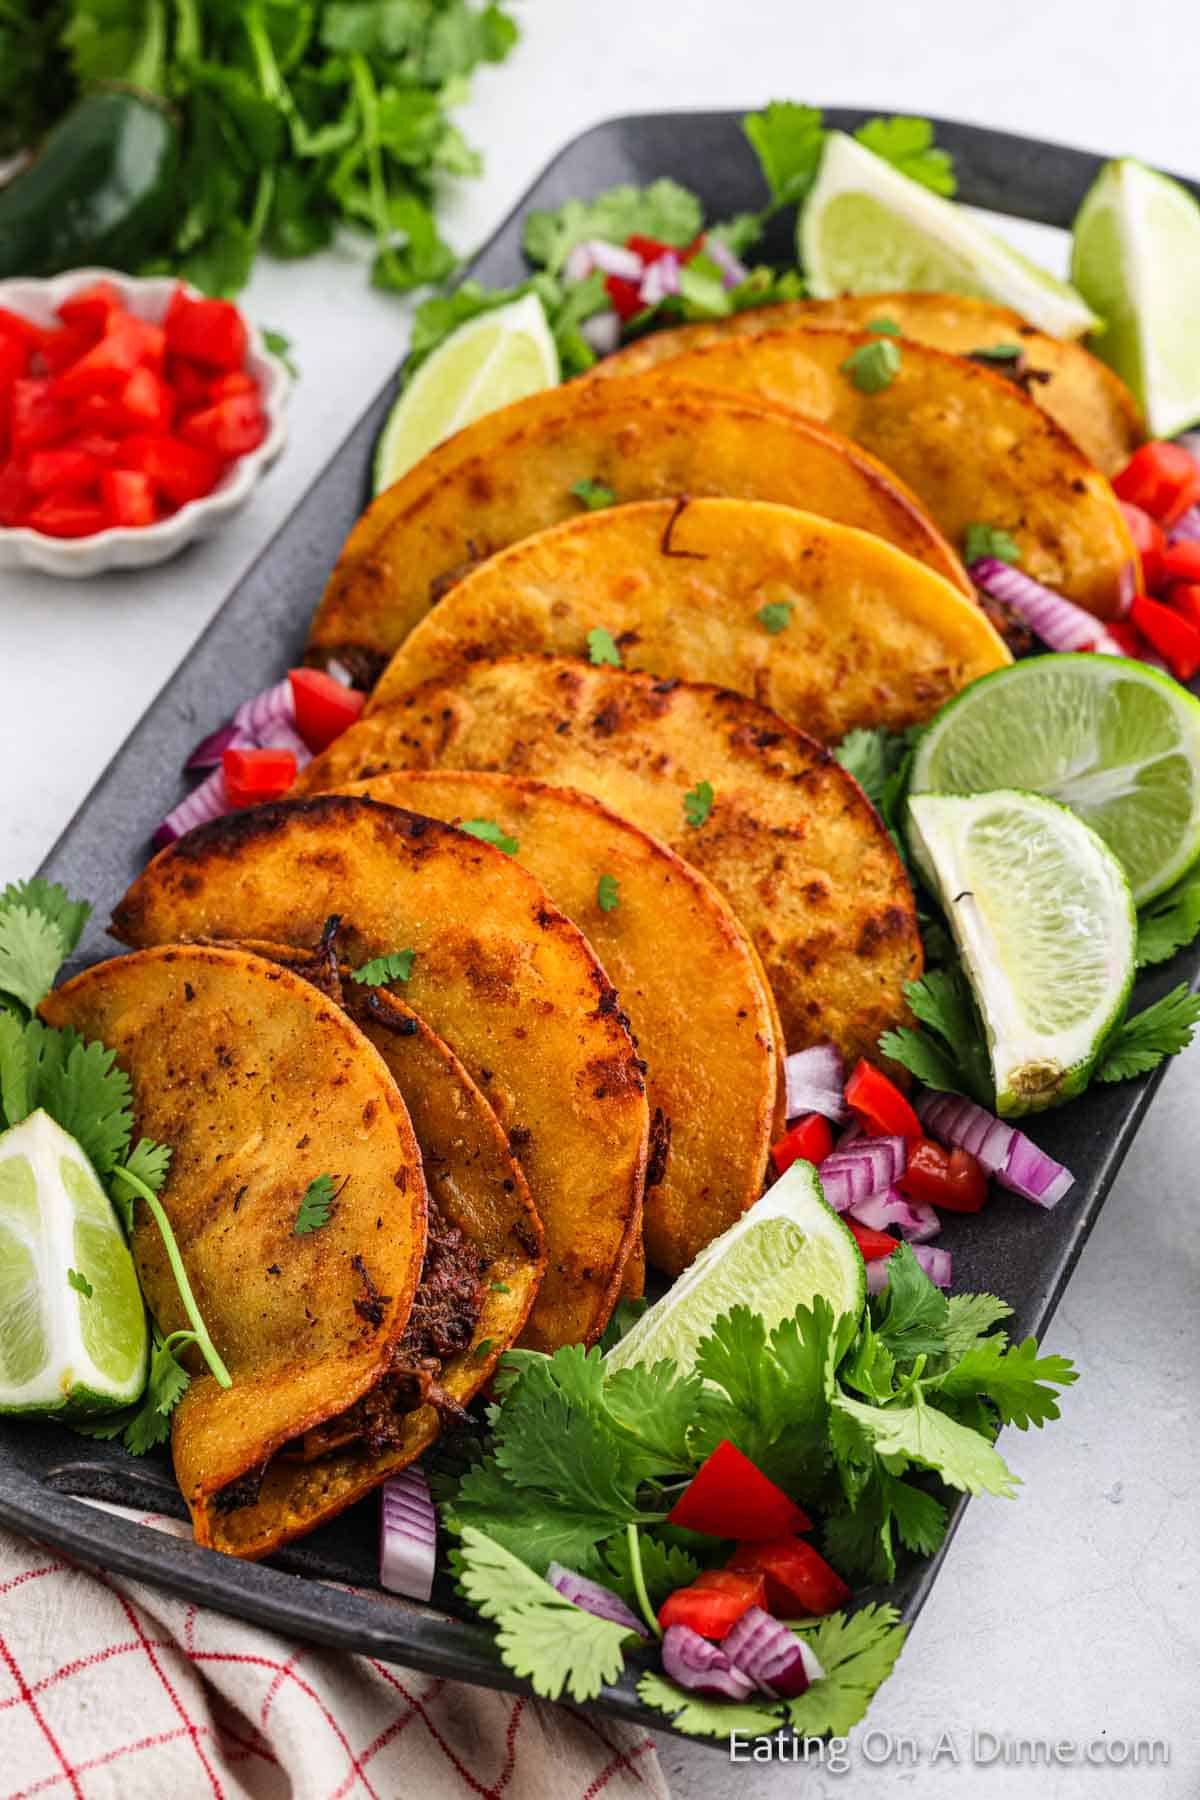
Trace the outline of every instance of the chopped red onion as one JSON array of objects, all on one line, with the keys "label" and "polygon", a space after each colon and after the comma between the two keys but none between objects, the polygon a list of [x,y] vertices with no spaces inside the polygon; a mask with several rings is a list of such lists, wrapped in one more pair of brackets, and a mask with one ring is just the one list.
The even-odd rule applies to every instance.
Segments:
[{"label": "chopped red onion", "polygon": [[312,752],[293,724],[280,718],[264,730],[258,741],[258,747],[291,750],[296,758],[297,771],[312,760]]},{"label": "chopped red onion", "polygon": [[280,722],[295,726],[294,703],[290,681],[286,677],[273,686],[254,695],[240,704],[233,714],[232,724],[249,735],[261,745],[265,731]]},{"label": "chopped red onion", "polygon": [[844,1067],[840,1052],[832,1043],[824,1043],[789,1055],[784,1059],[787,1091],[786,1110],[788,1121],[815,1112],[836,1123],[844,1122],[850,1114],[843,1097]]},{"label": "chopped red onion", "polygon": [[621,326],[619,315],[614,311],[607,311],[592,316],[581,324],[580,331],[585,341],[597,355],[603,357],[615,351],[619,345]]},{"label": "chopped red onion", "polygon": [[1007,1166],[1013,1140],[1018,1135],[1016,1128],[1001,1121],[988,1111],[967,1098],[949,1093],[931,1092],[921,1096],[916,1105],[918,1115],[930,1136],[947,1146],[966,1150],[975,1156],[989,1175],[999,1175]]},{"label": "chopped red onion", "polygon": [[1020,1131],[1015,1131],[1006,1168],[995,1176],[999,1185],[1046,1209],[1052,1208],[1072,1187],[1075,1179],[1069,1170],[1042,1151]]},{"label": "chopped red onion", "polygon": [[1196,505],[1187,510],[1171,529],[1168,535],[1168,543],[1174,543],[1180,541],[1200,542],[1200,505]]},{"label": "chopped red onion", "polygon": [[419,1469],[411,1467],[384,1482],[382,1489],[380,1547],[380,1583],[385,1589],[415,1599],[428,1601],[431,1597],[436,1556],[437,1527],[435,1514],[427,1483]]},{"label": "chopped red onion", "polygon": [[596,1617],[624,1626],[644,1639],[650,1637],[647,1629],[618,1596],[602,1585],[580,1575],[556,1562],[551,1562],[544,1576],[548,1583],[573,1604]]},{"label": "chopped red onion", "polygon": [[703,251],[721,271],[723,286],[727,289],[734,288],[749,278],[749,270],[719,237],[713,233],[709,233],[704,236]]},{"label": "chopped red onion", "polygon": [[590,239],[577,244],[569,254],[562,269],[568,282],[583,281],[597,269],[604,274],[635,282],[641,278],[645,265],[641,256],[629,248],[601,239]]},{"label": "chopped red onion", "polygon": [[812,1649],[786,1626],[759,1607],[751,1607],[734,1625],[721,1643],[720,1650],[765,1693],[777,1698],[790,1699],[802,1695],[812,1682],[821,1679],[826,1673]]},{"label": "chopped red onion", "polygon": [[354,680],[351,672],[347,666],[339,660],[331,658],[325,663],[325,672],[333,679],[346,688],[354,688]]},{"label": "chopped red onion", "polygon": [[927,1242],[938,1234],[941,1228],[940,1218],[931,1206],[911,1200],[892,1186],[884,1193],[872,1196],[850,1209],[855,1220],[871,1229],[883,1231],[891,1227],[897,1227],[905,1240],[915,1244]]},{"label": "chopped red onion", "polygon": [[869,1296],[878,1296],[888,1284],[887,1257],[871,1259],[865,1263],[866,1279],[866,1290]]},{"label": "chopped red onion", "polygon": [[674,1625],[667,1628],[662,1642],[662,1662],[665,1673],[680,1686],[697,1693],[715,1698],[743,1701],[754,1691],[755,1682],[733,1663],[721,1648],[702,1637],[688,1626]]},{"label": "chopped red onion", "polygon": [[1102,623],[1085,610],[1036,582],[1022,572],[995,558],[984,557],[969,565],[968,573],[975,584],[990,596],[1008,605],[1050,650],[1058,652],[1101,651],[1108,654],[1124,655],[1124,651],[1103,627]]},{"label": "chopped red onion", "polygon": [[171,811],[154,832],[152,841],[155,849],[161,849],[196,827],[222,816],[230,810],[226,794],[223,773],[219,766],[201,782]]},{"label": "chopped red onion", "polygon": [[[1139,589],[1138,566],[1135,562],[1124,562],[1121,568],[1118,580],[1118,591],[1119,611],[1122,616],[1128,612]],[[1103,646],[1097,643],[1097,650],[1103,650]],[[1115,652],[1108,650],[1103,652],[1111,654]]]},{"label": "chopped red onion", "polygon": [[198,743],[184,765],[185,771],[213,769],[220,766],[225,748],[247,749],[256,747],[256,740],[247,733],[241,730],[230,720]]},{"label": "chopped red onion", "polygon": [[[914,1256],[932,1283],[941,1288],[950,1288],[952,1281],[952,1259],[949,1251],[923,1243],[912,1245]],[[877,1295],[886,1287],[889,1277],[887,1272],[891,1256],[872,1260],[866,1264],[866,1283],[868,1294]]]},{"label": "chopped red onion", "polygon": [[819,1172],[822,1189],[827,1202],[837,1213],[851,1210],[877,1194],[886,1192],[904,1171],[907,1159],[907,1145],[903,1138],[864,1138],[844,1150],[837,1149],[822,1161]]},{"label": "chopped red onion", "polygon": [[674,251],[667,251],[646,267],[639,290],[639,298],[644,306],[654,306],[664,299],[680,293],[680,259]]}]

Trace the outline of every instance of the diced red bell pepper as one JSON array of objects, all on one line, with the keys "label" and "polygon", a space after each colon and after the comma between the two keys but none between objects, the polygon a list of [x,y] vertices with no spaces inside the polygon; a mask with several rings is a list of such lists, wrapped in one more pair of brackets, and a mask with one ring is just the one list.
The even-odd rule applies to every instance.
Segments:
[{"label": "diced red bell pepper", "polygon": [[664,1631],[672,1625],[686,1625],[703,1637],[720,1640],[750,1608],[766,1606],[766,1581],[759,1573],[743,1574],[727,1570],[704,1571],[692,1584],[671,1594],[659,1609],[658,1620]]},{"label": "diced red bell pepper", "polygon": [[812,1546],[797,1537],[784,1537],[779,1539],[739,1545],[727,1566],[739,1572],[765,1574],[768,1610],[776,1617],[822,1616],[841,1607],[850,1597],[850,1589],[838,1574]]},{"label": "diced red bell pepper", "polygon": [[1200,582],[1176,581],[1169,588],[1166,602],[1170,608],[1200,631]]},{"label": "diced red bell pepper", "polygon": [[143,527],[154,523],[158,517],[154,488],[148,476],[132,470],[104,469],[100,477],[100,491],[101,501],[111,525],[125,527]]},{"label": "diced red bell pepper", "polygon": [[210,401],[215,402],[246,394],[258,395],[258,385],[253,376],[246,370],[236,370],[220,376],[208,383],[208,397]]},{"label": "diced red bell pepper", "polygon": [[850,1216],[844,1216],[843,1221],[848,1227],[856,1242],[865,1262],[880,1260],[891,1255],[898,1245],[898,1240],[889,1233],[873,1229],[860,1224]]},{"label": "diced red bell pepper", "polygon": [[112,313],[124,310],[121,294],[114,284],[102,277],[68,297],[56,309],[58,317],[68,326],[83,329],[90,334],[90,341],[94,342],[105,332]]},{"label": "diced red bell pepper", "polygon": [[328,747],[362,712],[366,696],[360,691],[346,687],[324,671],[305,668],[293,668],[289,673],[297,730],[309,748],[316,754]]},{"label": "diced red bell pepper", "polygon": [[922,1138],[910,1145],[907,1165],[896,1186],[911,1199],[945,1210],[972,1213],[981,1210],[987,1197],[988,1185],[986,1173],[976,1157],[962,1149],[949,1149],[927,1138]]},{"label": "diced red bell pepper", "polygon": [[1180,445],[1160,440],[1140,445],[1126,465],[1112,480],[1112,485],[1119,499],[1139,507],[1167,530],[1174,525],[1190,507],[1200,501],[1200,463]]},{"label": "diced red bell pepper", "polygon": [[607,275],[604,282],[605,290],[613,308],[622,322],[628,321],[644,309],[644,304],[640,297],[640,282],[613,275]]},{"label": "diced red bell pepper", "polygon": [[86,452],[71,444],[65,444],[60,447],[44,449],[33,452],[28,458],[27,471],[29,485],[35,494],[43,495],[66,489],[82,489],[91,487],[99,481],[101,464]]},{"label": "diced red bell pepper", "polygon": [[870,1135],[916,1138],[921,1136],[921,1125],[911,1105],[896,1085],[880,1070],[864,1059],[860,1059],[846,1084],[844,1092],[846,1102]]},{"label": "diced red bell pepper", "polygon": [[1165,541],[1162,530],[1153,518],[1139,506],[1123,501],[1120,505],[1140,559],[1144,587],[1151,592],[1158,592],[1163,576]]},{"label": "diced red bell pepper", "polygon": [[10,441],[13,452],[30,451],[60,442],[67,436],[73,422],[69,405],[57,391],[55,383],[48,377],[27,377],[13,382],[10,396]]},{"label": "diced red bell pepper", "polygon": [[229,301],[217,299],[193,299],[178,287],[171,299],[164,322],[168,349],[174,354],[190,358],[209,367],[226,371],[238,369],[243,365],[248,347],[248,334],[238,309]]},{"label": "diced red bell pepper", "polygon": [[728,1440],[722,1440],[706,1459],[667,1517],[671,1524],[717,1537],[761,1540],[811,1528],[807,1514]]},{"label": "diced red bell pepper", "polygon": [[782,1175],[796,1160],[804,1160],[817,1165],[831,1152],[833,1143],[832,1132],[829,1122],[820,1114],[812,1113],[801,1118],[790,1127],[783,1138],[771,1147],[771,1158],[777,1173]]},{"label": "diced red bell pepper", "polygon": [[110,393],[123,387],[136,367],[146,359],[145,328],[143,322],[122,311],[111,315],[104,336],[57,377],[59,394],[74,399],[97,393]]},{"label": "diced red bell pepper", "polygon": [[1167,663],[1172,673],[1181,681],[1191,680],[1200,669],[1200,631],[1172,607],[1138,594],[1133,600],[1130,616],[1134,625]]},{"label": "diced red bell pepper", "polygon": [[181,424],[180,431],[185,440],[205,448],[223,460],[232,460],[258,447],[266,435],[266,425],[256,393],[233,395],[202,410],[190,414]]},{"label": "diced red bell pepper", "polygon": [[119,409],[124,416],[126,427],[131,432],[165,433],[170,430],[176,410],[176,398],[173,390],[164,379],[149,367],[143,365],[134,369],[117,397]]},{"label": "diced red bell pepper", "polygon": [[106,528],[108,521],[100,502],[65,491],[47,496],[31,509],[25,521],[30,528],[50,536],[73,538],[89,536]]},{"label": "diced red bell pepper", "polygon": [[177,506],[202,497],[213,489],[221,471],[220,461],[208,451],[171,435],[133,434],[121,444],[116,460],[120,467],[133,469],[148,476],[156,488]]},{"label": "diced red bell pepper", "polygon": [[684,264],[698,254],[703,247],[704,235],[702,231],[687,245],[682,247],[670,244],[652,237],[636,233],[630,235],[626,241],[626,247],[642,258],[645,263],[650,264],[666,253],[677,256]]},{"label": "diced red bell pepper", "polygon": [[1174,582],[1200,582],[1200,542],[1181,540],[1166,546],[1163,558],[1162,585],[1167,586]]},{"label": "diced red bell pepper", "polygon": [[241,808],[279,798],[288,791],[295,779],[297,769],[296,754],[288,749],[263,748],[246,750],[228,749],[223,753],[222,766],[227,797],[232,807]]},{"label": "diced red bell pepper", "polygon": [[33,498],[24,464],[11,460],[0,466],[0,526],[15,527],[25,523],[33,502]]}]

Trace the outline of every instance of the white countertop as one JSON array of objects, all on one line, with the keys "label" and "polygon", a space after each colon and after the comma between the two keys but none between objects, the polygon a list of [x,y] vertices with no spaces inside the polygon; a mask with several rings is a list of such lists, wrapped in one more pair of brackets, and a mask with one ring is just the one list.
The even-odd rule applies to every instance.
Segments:
[{"label": "white countertop", "polygon": [[[1006,1433],[1004,1452],[1027,1484],[1018,1502],[974,1502],[899,1667],[852,1746],[849,1772],[730,1767],[723,1751],[662,1740],[664,1764],[679,1796],[894,1795],[987,1794],[1003,1800],[1195,1796],[1200,1790],[1200,1555],[1196,1499],[1199,1471],[1191,1356],[1200,1294],[1200,1240],[1194,1218],[1195,1100],[1200,1050],[1174,1068],[1088,1246],[1047,1342],[1083,1369],[1060,1423],[1041,1433]],[[792,0],[607,0],[518,0],[527,38],[509,66],[481,75],[462,123],[487,154],[486,178],[463,188],[449,221],[464,252],[482,240],[563,141],[606,115],[668,107],[749,107],[779,97],[957,117],[1200,173],[1195,123],[1199,64],[1194,15],[1175,0],[1140,9],[1108,0],[984,8],[973,0],[863,0],[847,8],[808,8]],[[288,332],[303,375],[292,401],[292,444],[252,504],[219,539],[158,570],[78,583],[0,571],[0,884],[34,869],[129,729],[398,360],[405,344],[406,305],[370,290],[351,251],[295,265],[260,263],[244,303],[251,319]],[[971,1732],[1047,1742],[1166,1738],[1169,1767],[971,1765]],[[948,1732],[962,1761],[928,1759],[940,1732]],[[922,1761],[907,1762],[884,1734],[916,1738]]]}]

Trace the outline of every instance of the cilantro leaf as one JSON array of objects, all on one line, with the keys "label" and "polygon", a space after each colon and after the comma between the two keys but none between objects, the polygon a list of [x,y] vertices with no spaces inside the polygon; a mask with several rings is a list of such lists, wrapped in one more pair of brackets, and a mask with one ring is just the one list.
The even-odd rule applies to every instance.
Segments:
[{"label": "cilantro leaf", "polygon": [[866,1434],[876,1455],[888,1459],[903,1459],[933,1470],[949,1485],[974,1494],[985,1492],[1011,1498],[1018,1483],[992,1445],[977,1431],[959,1423],[925,1400],[919,1387],[913,1390],[912,1404],[877,1407],[839,1395],[833,1407],[851,1418]]},{"label": "cilantro leaf", "polygon": [[407,982],[411,977],[416,951],[411,948],[387,954],[369,961],[351,972],[351,979],[360,984],[376,986],[394,982]]},{"label": "cilantro leaf", "polygon": [[1137,931],[1137,963],[1139,968],[1167,960],[1179,949],[1192,941],[1200,930],[1200,872],[1187,876],[1164,894],[1151,901],[1139,911]]},{"label": "cilantro leaf", "polygon": [[944,1540],[948,1517],[947,1508],[932,1494],[903,1480],[885,1473],[882,1477],[888,1504],[901,1542],[913,1553],[932,1556]]},{"label": "cilantro leaf", "polygon": [[94,1291],[93,1286],[87,1278],[73,1268],[68,1268],[67,1275],[68,1285],[86,1298],[91,1298]]},{"label": "cilantro leaf", "polygon": [[156,1333],[147,1387],[141,1401],[128,1420],[123,1435],[124,1446],[132,1455],[140,1455],[166,1441],[170,1435],[170,1415],[190,1384],[190,1376],[178,1362],[171,1349]]},{"label": "cilantro leaf", "polygon": [[640,1677],[637,1689],[640,1700],[669,1716],[674,1729],[691,1735],[727,1739],[733,1731],[745,1736],[767,1735],[779,1730],[784,1721],[780,1707],[771,1708],[768,1701],[739,1703],[707,1699],[683,1689],[658,1672],[650,1671]]},{"label": "cilantro leaf", "polygon": [[334,1178],[329,1173],[321,1173],[310,1182],[301,1200],[293,1228],[294,1235],[307,1235],[329,1224],[335,1198]]},{"label": "cilantro leaf", "polygon": [[788,602],[765,603],[755,615],[758,621],[770,635],[777,635],[787,629],[795,606]]},{"label": "cilantro leaf", "polygon": [[292,342],[287,335],[275,329],[262,327],[260,331],[265,349],[282,363],[293,381],[299,380],[300,372],[292,355]]},{"label": "cilantro leaf", "polygon": [[1017,542],[1007,530],[987,523],[975,522],[966,525],[963,542],[963,560],[968,567],[979,559],[992,558],[1008,564],[1018,564],[1021,560],[1021,549]]},{"label": "cilantro leaf", "polygon": [[0,1114],[4,1123],[10,1126],[20,1123],[31,1110],[30,1089],[29,1046],[25,1027],[15,1013],[0,1007]]},{"label": "cilantro leaf", "polygon": [[880,392],[890,386],[901,367],[902,354],[898,345],[885,336],[859,346],[846,358],[841,367],[850,377],[853,384],[859,391],[870,395]]},{"label": "cilantro leaf", "polygon": [[628,185],[616,186],[587,201],[572,198],[556,211],[534,210],[526,215],[522,245],[530,261],[557,275],[573,248],[594,237],[622,245],[631,235],[640,234],[680,248],[688,244],[703,230],[703,213],[698,197],[670,179],[662,178],[641,189]]},{"label": "cilantro leaf", "polygon": [[115,1053],[97,1041],[83,1042],[73,1030],[52,1031],[32,1020],[26,1032],[37,1048],[31,1107],[42,1106],[79,1145],[100,1176],[107,1176],[125,1154],[131,1133],[130,1086],[127,1074],[115,1065]]},{"label": "cilantro leaf", "polygon": [[[986,1339],[993,1325],[1010,1316],[1013,1309],[1008,1303],[990,1294],[958,1294],[949,1296],[944,1334],[945,1354],[957,1359]],[[996,1334],[990,1341],[1008,1343],[1005,1334]]]},{"label": "cilantro leaf", "polygon": [[605,628],[595,627],[587,632],[587,641],[589,659],[592,665],[610,665],[618,668],[622,666],[620,652],[610,633]]},{"label": "cilantro leaf", "polygon": [[11,903],[0,908],[0,992],[17,1000],[32,1013],[52,987],[65,956],[63,932],[54,920],[26,905]]},{"label": "cilantro leaf", "polygon": [[846,735],[834,751],[834,757],[858,782],[875,808],[891,823],[884,810],[889,801],[891,785],[896,778],[903,776],[912,748],[914,733],[895,733],[882,728],[855,728]]},{"label": "cilantro leaf", "polygon": [[889,336],[902,336],[903,334],[900,326],[896,321],[886,317],[881,317],[867,321],[863,328],[868,331]]},{"label": "cilantro leaf", "polygon": [[976,347],[967,353],[970,360],[986,363],[994,362],[1001,365],[1020,361],[1024,353],[1020,344],[1000,342],[990,346]]},{"label": "cilantro leaf", "polygon": [[829,1615],[810,1627],[800,1628],[797,1634],[812,1648],[824,1671],[824,1678],[812,1684],[802,1696],[787,1703],[787,1715],[795,1732],[801,1736],[844,1735],[863,1718],[874,1694],[890,1674],[906,1638],[908,1627],[900,1623],[896,1609],[886,1605],[866,1605],[851,1615],[840,1612]]},{"label": "cilantro leaf", "polygon": [[898,1362],[912,1362],[918,1356],[938,1355],[944,1349],[948,1304],[945,1296],[926,1275],[909,1244],[901,1243],[888,1259],[888,1282],[882,1293],[871,1301],[872,1326],[879,1340]]},{"label": "cilantro leaf", "polygon": [[794,102],[774,101],[760,112],[748,114],[743,121],[743,130],[757,156],[774,208],[801,204],[815,180],[824,146],[823,118],[820,109]]},{"label": "cilantro leaf", "polygon": [[883,1057],[904,1067],[924,1085],[935,1090],[963,1093],[963,1081],[954,1061],[944,1046],[931,1036],[908,1027],[899,1027],[881,1034],[877,1045]]},{"label": "cilantro leaf", "polygon": [[609,873],[602,873],[598,879],[596,893],[596,903],[603,912],[610,913],[618,907],[620,902],[619,881]]},{"label": "cilantro leaf", "polygon": [[471,1527],[483,1530],[533,1569],[543,1572],[551,1561],[558,1561],[582,1574],[596,1572],[598,1544],[621,1529],[608,1512],[598,1513],[580,1506],[569,1496],[554,1497],[536,1488],[518,1489],[490,1456],[461,1475],[453,1499],[443,1507],[443,1519],[449,1529],[459,1531]]},{"label": "cilantro leaf", "polygon": [[[128,1235],[133,1229],[133,1203],[137,1193],[136,1183],[143,1183],[155,1193],[160,1191],[166,1178],[172,1153],[171,1147],[143,1137],[122,1165],[113,1169],[110,1181],[110,1196]],[[133,1181],[125,1179],[127,1172]]]},{"label": "cilantro leaf", "polygon": [[0,894],[0,913],[12,905],[22,906],[40,915],[58,928],[62,941],[63,959],[77,947],[85,925],[93,910],[91,904],[84,900],[73,900],[62,886],[39,876],[10,884]]},{"label": "cilantro leaf", "polygon": [[1180,984],[1156,1003],[1124,1021],[1108,1040],[1093,1079],[1112,1082],[1131,1078],[1154,1069],[1168,1056],[1179,1052],[1191,1043],[1195,1026],[1200,1022],[1200,996],[1191,993],[1185,984]]},{"label": "cilantro leaf", "polygon": [[581,479],[573,484],[570,490],[571,495],[580,500],[588,512],[606,509],[617,503],[617,495],[611,487],[595,479]]},{"label": "cilantro leaf", "polygon": [[957,187],[951,156],[933,145],[933,126],[928,120],[905,116],[872,119],[853,134],[857,141],[897,169],[901,173],[937,194],[952,198]]},{"label": "cilantro leaf", "polygon": [[1075,1382],[1078,1372],[1067,1358],[1055,1355],[1040,1357],[1033,1337],[1009,1348],[1003,1336],[988,1338],[965,1351],[954,1366],[930,1385],[938,1400],[980,1396],[987,1398],[997,1409],[1003,1422],[1023,1430],[1060,1417],[1054,1383],[1060,1388]]},{"label": "cilantro leaf", "polygon": [[[639,1552],[643,1579],[651,1605],[657,1610],[671,1593],[690,1584],[700,1572],[700,1563],[683,1546],[661,1542],[648,1529],[639,1532]],[[604,1548],[605,1571],[601,1579],[636,1612],[638,1608],[638,1598],[634,1584],[628,1533],[612,1537]]]},{"label": "cilantro leaf", "polygon": [[685,794],[683,804],[686,823],[691,827],[698,828],[705,823],[711,812],[715,796],[712,784],[706,780],[702,780]]},{"label": "cilantro leaf", "polygon": [[473,819],[459,822],[458,829],[479,840],[493,845],[507,855],[516,855],[519,849],[519,841],[506,833],[495,821],[483,819]]},{"label": "cilantro leaf", "polygon": [[905,996],[911,1009],[930,1035],[919,1034],[907,1027],[882,1034],[879,1046],[882,1054],[906,1067],[928,1086],[962,1094],[987,1107],[994,1105],[994,1089],[985,1037],[971,990],[960,964],[928,971],[918,981],[905,984]]},{"label": "cilantro leaf", "polygon": [[696,1370],[727,1398],[705,1391],[697,1405],[697,1449],[705,1454],[726,1436],[777,1482],[810,1490],[824,1472],[834,1356],[835,1318],[827,1300],[816,1296],[811,1309],[802,1306],[767,1333],[763,1320],[745,1307],[736,1307],[716,1322],[696,1350]]}]

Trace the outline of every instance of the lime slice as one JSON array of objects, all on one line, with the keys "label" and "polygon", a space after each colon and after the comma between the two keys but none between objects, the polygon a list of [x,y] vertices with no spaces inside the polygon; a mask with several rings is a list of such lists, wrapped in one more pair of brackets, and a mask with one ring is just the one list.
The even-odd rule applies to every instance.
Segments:
[{"label": "lime slice", "polygon": [[39,1110],[0,1137],[0,1412],[115,1409],[136,1399],[146,1384],[147,1326],[133,1261],[110,1202],[82,1150],[45,1112]]},{"label": "lime slice", "polygon": [[1083,201],[1074,226],[1071,278],[1105,322],[1105,329],[1091,348],[1123,378],[1143,407],[1151,435],[1168,438],[1200,419],[1200,348],[1189,298],[1200,288],[1200,207],[1183,186],[1130,158],[1107,163]]},{"label": "lime slice", "polygon": [[1135,969],[1136,917],[1128,883],[1118,861],[1099,836],[1068,809],[1034,794],[1002,790],[966,796],[925,794],[909,797],[910,842],[921,872],[940,901],[952,929],[985,1026],[1000,1115],[1009,1117],[1065,1102],[1083,1089],[1106,1037],[1122,1017]]},{"label": "lime slice", "polygon": [[391,411],[378,441],[374,469],[374,493],[397,481],[441,441],[486,414],[560,382],[559,354],[538,296],[531,294],[468,321],[450,336],[424,362]]},{"label": "lime slice", "polygon": [[963,207],[928,190],[843,133],[828,132],[818,175],[800,217],[798,248],[811,295],[819,298],[887,291],[940,291],[990,299],[1015,308],[1032,324],[1057,337],[1077,337],[1100,323],[1076,290],[1048,274],[976,221]]},{"label": "lime slice", "polygon": [[796,1162],[732,1227],[708,1245],[658,1302],[651,1306],[606,1356],[610,1369],[671,1359],[682,1372],[693,1367],[696,1347],[718,1318],[736,1305],[750,1305],[771,1327],[820,1294],[830,1302],[836,1317],[848,1317],[856,1323],[865,1301],[865,1264],[849,1230],[824,1201],[816,1171],[810,1163]]},{"label": "lime slice", "polygon": [[940,711],[917,746],[910,777],[910,792],[973,793],[1009,785],[1036,792],[1070,807],[1104,839],[1123,865],[1137,905],[1165,890],[1200,856],[1200,702],[1173,680],[1139,662],[1092,654],[1038,656],[1019,662],[975,681]]}]

